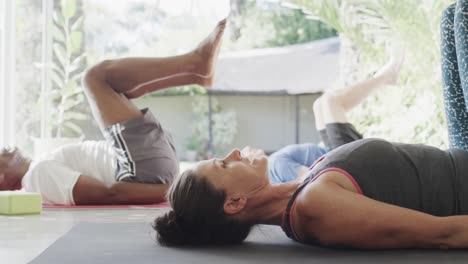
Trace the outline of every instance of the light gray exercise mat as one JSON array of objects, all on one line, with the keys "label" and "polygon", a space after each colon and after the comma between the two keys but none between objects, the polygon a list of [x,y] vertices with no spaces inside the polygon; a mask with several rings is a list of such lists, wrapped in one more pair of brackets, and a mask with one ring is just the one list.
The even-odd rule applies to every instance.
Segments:
[{"label": "light gray exercise mat", "polygon": [[216,264],[253,263],[263,264],[284,263],[288,264],[297,263],[317,264],[356,263],[378,263],[382,264],[399,263],[468,263],[468,251],[416,250],[394,250],[380,251],[340,250],[302,245],[290,240],[284,235],[279,227],[261,226],[255,228],[245,243],[236,246],[201,248],[170,248],[162,247],[154,241],[154,232],[148,223],[79,223],[30,263],[45,263],[49,264],[60,263],[130,263],[134,264],[147,263],[182,264]]}]

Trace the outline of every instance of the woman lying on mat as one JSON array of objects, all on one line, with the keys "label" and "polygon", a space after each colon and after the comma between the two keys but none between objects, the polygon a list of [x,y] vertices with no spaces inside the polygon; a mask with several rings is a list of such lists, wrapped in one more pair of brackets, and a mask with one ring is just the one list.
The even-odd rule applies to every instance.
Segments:
[{"label": "woman lying on mat", "polygon": [[140,110],[129,100],[156,90],[182,85],[197,84],[208,87],[212,82],[212,71],[219,49],[221,39],[225,26],[224,19],[205,40],[201,42],[195,50],[180,56],[161,58],[129,58],[105,61],[88,70],[83,80],[84,89],[94,116],[107,141],[89,141],[63,147],[33,162],[25,157],[16,149],[5,149],[0,152],[0,190],[16,190],[22,188],[29,192],[38,192],[42,194],[44,203],[72,205],[99,204],[149,204],[163,201],[170,183],[179,172],[179,166],[172,138],[148,109]]},{"label": "woman lying on mat", "polygon": [[[379,139],[361,139],[341,146],[327,153],[311,167],[304,180],[272,185],[268,178],[266,157],[246,158],[236,149],[223,159],[214,159],[201,162],[193,169],[185,172],[172,184],[168,195],[172,210],[154,221],[159,243],[166,245],[203,244],[225,244],[240,243],[245,239],[254,224],[280,225],[288,237],[303,243],[342,247],[367,248],[468,248],[468,156],[468,152],[457,149],[441,150],[430,146],[394,143]],[[329,114],[335,120],[346,121],[342,115],[348,106],[342,100],[347,97],[345,92],[330,95],[328,99],[337,101],[341,108],[335,107],[325,113],[323,122],[327,123]],[[340,139],[343,130],[332,128]],[[458,5],[466,5],[466,1],[458,1]]]}]

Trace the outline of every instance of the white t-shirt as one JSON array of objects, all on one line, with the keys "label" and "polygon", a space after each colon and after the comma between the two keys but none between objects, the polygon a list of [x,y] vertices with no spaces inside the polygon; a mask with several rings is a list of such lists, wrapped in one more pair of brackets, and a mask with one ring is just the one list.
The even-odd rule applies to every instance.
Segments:
[{"label": "white t-shirt", "polygon": [[74,205],[73,192],[74,186],[80,175],[90,176],[101,181],[106,185],[109,186],[115,183],[115,173],[117,166],[115,153],[111,145],[104,141],[86,141],[81,143],[73,144],[62,147],[44,156],[38,160],[32,162],[28,171],[22,179],[22,185],[25,191],[30,192],[38,192],[42,194],[44,204]]}]

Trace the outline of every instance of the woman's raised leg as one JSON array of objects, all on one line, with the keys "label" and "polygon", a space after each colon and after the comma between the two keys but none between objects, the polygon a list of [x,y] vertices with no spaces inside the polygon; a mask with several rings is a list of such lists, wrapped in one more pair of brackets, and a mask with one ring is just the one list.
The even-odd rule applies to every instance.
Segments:
[{"label": "woman's raised leg", "polygon": [[397,79],[403,59],[402,55],[396,58],[393,58],[385,65],[371,78],[350,86],[339,89],[327,91],[314,103],[314,112],[316,123],[316,129],[320,130],[325,128],[326,124],[335,123],[348,123],[346,113],[358,105],[376,90],[386,85],[390,85],[395,83]]}]

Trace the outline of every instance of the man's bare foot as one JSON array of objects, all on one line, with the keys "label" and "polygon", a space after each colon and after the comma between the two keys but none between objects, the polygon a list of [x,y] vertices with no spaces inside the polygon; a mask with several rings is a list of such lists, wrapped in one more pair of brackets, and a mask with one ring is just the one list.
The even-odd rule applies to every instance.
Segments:
[{"label": "man's bare foot", "polygon": [[224,30],[226,26],[226,19],[222,19],[217,25],[210,35],[203,40],[197,47],[193,52],[195,56],[199,61],[196,65],[195,73],[200,80],[200,85],[201,85],[209,89],[212,85],[213,79],[214,68],[217,58],[221,44],[222,37]]}]

